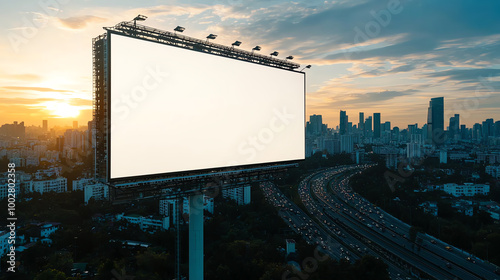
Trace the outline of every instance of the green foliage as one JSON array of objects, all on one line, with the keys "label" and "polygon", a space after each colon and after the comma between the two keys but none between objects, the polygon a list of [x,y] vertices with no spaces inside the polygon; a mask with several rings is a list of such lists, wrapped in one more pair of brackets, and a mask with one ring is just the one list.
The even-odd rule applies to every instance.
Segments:
[{"label": "green foliage", "polygon": [[[487,212],[480,211],[476,208],[472,217],[457,212],[451,205],[449,196],[442,191],[414,192],[421,184],[426,185],[447,182],[455,182],[452,180],[460,180],[460,176],[448,175],[441,171],[437,171],[432,168],[435,164],[431,159],[423,162],[424,170],[416,170],[407,177],[400,176],[404,180],[394,183],[394,191],[391,190],[383,175],[387,172],[392,172],[400,177],[396,171],[389,171],[382,165],[365,170],[362,174],[351,177],[351,187],[359,194],[397,218],[413,226],[410,230],[409,239],[418,244],[417,232],[426,232],[454,246],[471,252],[479,257],[484,259],[488,258],[493,262],[500,264],[500,250],[487,250],[487,244],[492,247],[500,246],[500,240],[485,241],[488,232],[500,232],[500,225],[496,224]],[[438,218],[425,212],[418,205],[425,201],[436,201],[438,205]],[[455,162],[449,168],[456,169],[455,174],[460,167]],[[475,171],[479,166],[464,166]],[[492,190],[498,186],[492,184]],[[399,200],[395,201],[396,196]]]},{"label": "green foliage", "polygon": [[62,272],[55,269],[48,268],[37,275],[34,279],[35,280],[66,280],[66,275]]}]

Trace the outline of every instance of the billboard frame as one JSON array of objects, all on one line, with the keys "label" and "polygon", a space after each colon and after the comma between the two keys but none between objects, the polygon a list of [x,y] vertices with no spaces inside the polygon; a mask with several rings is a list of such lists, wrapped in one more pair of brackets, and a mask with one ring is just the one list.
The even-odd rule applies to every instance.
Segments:
[{"label": "billboard frame", "polygon": [[[303,97],[304,111],[303,120],[303,134],[305,138],[306,77],[305,72],[296,70],[300,65],[287,60],[279,59],[218,44],[190,37],[129,22],[121,22],[113,27],[104,28],[107,32],[93,39],[94,83],[94,116],[96,131],[95,136],[96,142],[95,175],[96,179],[110,185],[129,185],[143,184],[150,181],[155,182],[162,181],[169,182],[173,180],[186,181],[182,178],[192,178],[198,176],[219,177],[223,174],[229,172],[243,173],[266,169],[271,173],[275,173],[296,166],[305,159],[305,146],[304,148],[304,159],[289,160],[250,164],[191,170],[159,173],[115,178],[111,178],[111,90],[111,34],[113,34],[146,41],[190,50],[256,64],[302,74],[304,80]],[[99,54],[105,56],[100,58],[104,64],[104,73],[96,73],[96,58]],[[98,88],[96,85],[99,80],[98,74],[104,74],[105,78],[104,87]],[[103,40],[105,50],[97,54],[95,45]],[[96,106],[96,98],[101,98],[100,106]],[[105,120],[105,124],[97,124],[97,122]],[[96,94],[100,90],[100,94]],[[106,143],[98,143],[101,141]]]}]

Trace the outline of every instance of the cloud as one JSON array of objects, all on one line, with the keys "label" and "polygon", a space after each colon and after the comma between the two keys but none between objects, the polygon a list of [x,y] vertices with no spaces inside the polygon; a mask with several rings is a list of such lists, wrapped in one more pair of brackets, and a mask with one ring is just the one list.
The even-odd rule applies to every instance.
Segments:
[{"label": "cloud", "polygon": [[30,73],[16,74],[8,74],[4,72],[0,72],[0,79],[4,80],[13,81],[11,80],[26,82],[38,82],[42,80],[42,77],[39,75]]},{"label": "cloud", "polygon": [[500,69],[491,69],[485,68],[487,69],[454,69],[448,70],[427,74],[428,77],[445,77],[448,79],[455,80],[463,82],[487,82],[489,77],[496,77],[500,76]]},{"label": "cloud", "polygon": [[351,94],[348,99],[344,101],[339,102],[347,102],[351,104],[373,103],[377,103],[390,100],[401,96],[405,96],[414,94],[418,92],[417,90],[394,91],[392,89],[391,91],[387,90],[388,91],[376,92],[370,92],[359,94]]},{"label": "cloud", "polygon": [[48,92],[75,92],[72,90],[65,90],[55,89],[43,87],[37,87],[19,86],[6,86],[1,88],[4,88],[2,89],[21,91],[29,91]]},{"label": "cloud", "polygon": [[66,28],[73,29],[81,29],[85,28],[88,24],[93,23],[98,23],[106,21],[106,19],[105,18],[89,15],[84,15],[82,16],[77,16],[65,18],[58,18],[59,23],[64,27]]}]

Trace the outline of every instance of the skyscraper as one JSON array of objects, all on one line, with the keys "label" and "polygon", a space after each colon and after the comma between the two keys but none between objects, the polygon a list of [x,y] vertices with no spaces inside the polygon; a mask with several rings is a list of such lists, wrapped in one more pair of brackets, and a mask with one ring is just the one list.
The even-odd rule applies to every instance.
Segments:
[{"label": "skyscraper", "polygon": [[449,137],[452,139],[454,139],[457,134],[459,134],[459,130],[460,126],[459,121],[459,114],[456,114],[452,117],[450,117],[449,124],[449,130],[448,128],[449,133]]},{"label": "skyscraper", "polygon": [[342,111],[341,109],[340,114],[340,119],[339,130],[339,134],[342,135],[346,134],[347,131],[348,117],[346,114],[346,111]]},{"label": "skyscraper", "polygon": [[78,129],[78,121],[73,121],[73,129]]},{"label": "skyscraper", "polygon": [[316,135],[321,135],[323,131],[322,115],[315,115],[315,114],[310,116],[310,120],[307,125],[306,129],[309,134]]},{"label": "skyscraper", "polygon": [[364,112],[360,112],[359,115],[359,117],[358,130],[362,132],[360,133],[364,133]]},{"label": "skyscraper", "polygon": [[428,119],[427,123],[428,135],[428,139],[435,145],[439,145],[443,143],[445,139],[444,130],[444,97],[437,97],[431,99],[429,103],[428,112]]},{"label": "skyscraper", "polygon": [[489,118],[491,119],[486,119],[486,120],[482,122],[482,134],[483,140],[487,140],[489,136],[493,136],[494,134],[493,130],[494,128],[494,123],[493,119]]},{"label": "skyscraper", "polygon": [[365,124],[365,126],[366,136],[370,136],[370,135],[372,131],[372,118],[370,115],[367,119],[366,117]]},{"label": "skyscraper", "polygon": [[46,132],[48,131],[48,120],[43,120],[43,131]]},{"label": "skyscraper", "polygon": [[381,134],[381,132],[380,113],[374,113],[373,116],[373,124],[374,138],[380,138]]}]

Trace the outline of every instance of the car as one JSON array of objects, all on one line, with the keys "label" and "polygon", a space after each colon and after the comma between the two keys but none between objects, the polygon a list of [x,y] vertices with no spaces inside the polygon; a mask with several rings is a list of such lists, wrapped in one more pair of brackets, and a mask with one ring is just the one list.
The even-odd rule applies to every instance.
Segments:
[{"label": "car", "polygon": [[471,257],[467,257],[466,260],[470,262],[475,263],[475,259]]},{"label": "car", "polygon": [[437,242],[433,239],[429,241],[433,244],[436,244]]},{"label": "car", "polygon": [[446,266],[447,268],[451,269],[452,267],[450,263],[448,262],[447,261]]},{"label": "car", "polygon": [[452,248],[450,246],[446,246],[445,249],[449,251],[452,251]]}]

